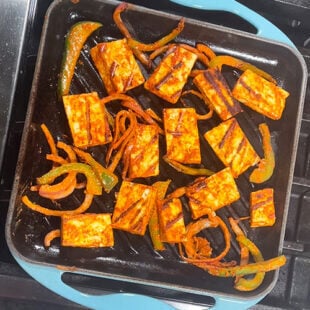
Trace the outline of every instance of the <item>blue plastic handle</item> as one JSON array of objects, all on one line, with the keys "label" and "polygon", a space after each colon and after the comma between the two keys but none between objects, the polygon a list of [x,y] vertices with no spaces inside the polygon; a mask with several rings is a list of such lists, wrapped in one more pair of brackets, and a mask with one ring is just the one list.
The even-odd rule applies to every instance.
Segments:
[{"label": "blue plastic handle", "polygon": [[[25,261],[15,256],[15,258],[19,265],[33,278],[48,289],[61,296],[76,303],[84,306],[90,309],[99,310],[108,310],[112,309],[123,310],[133,309],[138,310],[173,310],[174,308],[170,305],[160,300],[150,297],[138,294],[122,293],[118,293],[99,295],[92,295],[80,292],[66,284],[62,281],[62,275],[66,272],[50,266],[31,263]],[[215,305],[211,308],[214,310],[225,310],[229,309],[234,310],[244,310],[258,303],[263,296],[259,299],[245,300],[241,300],[234,298],[229,299],[229,298],[223,296],[211,295],[215,300]],[[73,271],[69,271],[67,272],[76,273]]]},{"label": "blue plastic handle", "polygon": [[295,48],[297,48],[288,37],[280,30],[274,25],[266,19],[252,10],[245,6],[234,0],[170,0],[170,1],[181,5],[195,8],[205,10],[215,10],[229,12],[239,16],[247,21],[254,26],[257,30],[257,35],[264,38],[269,39],[283,43]]},{"label": "blue plastic handle", "polygon": [[112,309],[123,310],[133,309],[138,310],[173,310],[173,308],[168,304],[157,299],[142,295],[126,293],[117,293],[102,295],[92,295],[80,292],[66,284],[62,281],[62,276],[65,271],[62,271],[53,267],[39,265],[27,262],[15,257],[16,260],[23,269],[33,278],[47,288],[57,294],[78,304],[82,305],[90,309],[99,310],[108,310]]}]

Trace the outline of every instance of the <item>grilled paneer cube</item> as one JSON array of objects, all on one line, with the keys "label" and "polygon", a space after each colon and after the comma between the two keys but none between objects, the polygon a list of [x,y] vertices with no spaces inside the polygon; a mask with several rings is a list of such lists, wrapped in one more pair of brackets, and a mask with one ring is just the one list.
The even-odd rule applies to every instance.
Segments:
[{"label": "grilled paneer cube", "polygon": [[112,224],[113,228],[127,231],[133,234],[144,235],[146,230],[147,225],[156,199],[157,191],[154,187],[142,184],[139,184],[126,181],[123,181],[119,192],[117,195],[117,199],[112,218]]},{"label": "grilled paneer cube", "polygon": [[172,160],[187,164],[198,164],[201,162],[200,145],[196,113],[195,109],[191,108],[175,108],[171,109],[164,109],[163,113],[164,117],[164,125],[166,142],[167,152],[167,157]]},{"label": "grilled paneer cube", "polygon": [[197,75],[194,80],[194,83],[203,95],[208,99],[210,103],[213,107],[215,111],[219,116],[222,120],[226,120],[234,116],[242,111],[240,104],[233,98],[231,91],[225,79],[221,73],[218,69],[209,69]]},{"label": "grilled paneer cube", "polygon": [[180,198],[172,198],[174,199],[165,200],[161,201],[158,205],[158,212],[160,225],[161,237],[161,241],[166,242],[172,243],[176,243],[186,241],[186,232],[183,215],[182,208],[182,204]]},{"label": "grilled paneer cube", "polygon": [[272,188],[267,188],[253,192],[251,192],[250,197],[250,227],[257,227],[270,226],[274,225],[276,217],[275,218],[274,196],[274,192]]},{"label": "grilled paneer cube", "polygon": [[191,185],[187,187],[186,191],[186,195],[189,199],[189,204],[192,214],[193,219],[196,219],[204,215],[210,214],[210,213],[230,204],[236,201],[241,197],[236,184],[230,168],[226,168],[214,174],[209,177],[201,177],[195,180]]},{"label": "grilled paneer cube", "polygon": [[155,94],[159,97],[173,104],[177,102],[182,92],[182,90],[193,67],[197,58],[195,54],[180,46],[174,45],[167,52],[167,54],[157,67],[149,78],[144,85],[146,89]]},{"label": "grilled paneer cube", "polygon": [[93,61],[102,79],[108,94],[119,93],[123,93],[128,90],[143,84],[145,80],[142,74],[138,64],[135,59],[132,51],[126,42],[126,38],[121,40],[100,43],[91,49],[90,53]]},{"label": "grilled paneer cube", "polygon": [[69,215],[65,215],[61,217],[61,242],[62,246],[79,247],[91,248],[92,247],[110,247],[114,245],[114,239],[113,232],[111,224],[111,214],[95,214],[87,214]]},{"label": "grilled paneer cube", "polygon": [[224,122],[223,122],[216,127],[206,132],[204,136],[213,149],[216,154],[224,164],[226,166],[231,168],[234,177],[237,177],[245,171],[250,167],[256,164],[260,159],[241,128],[235,118],[232,118]]},{"label": "grilled paneer cube", "polygon": [[72,136],[74,145],[77,147],[86,148],[92,146],[105,144],[111,142],[112,137],[105,111],[96,92],[88,93],[72,95],[63,96],[63,102],[65,110]]},{"label": "grilled paneer cube", "polygon": [[274,120],[277,120],[281,118],[283,111],[285,107],[286,99],[289,95],[287,91],[268,81],[257,74],[250,70],[246,70],[240,77],[234,87],[232,93],[235,98],[252,109]]},{"label": "grilled paneer cube", "polygon": [[129,178],[135,178],[155,176],[159,174],[159,158],[158,129],[155,125],[150,125],[138,124],[135,135],[132,140],[129,147],[130,147],[129,172]]}]

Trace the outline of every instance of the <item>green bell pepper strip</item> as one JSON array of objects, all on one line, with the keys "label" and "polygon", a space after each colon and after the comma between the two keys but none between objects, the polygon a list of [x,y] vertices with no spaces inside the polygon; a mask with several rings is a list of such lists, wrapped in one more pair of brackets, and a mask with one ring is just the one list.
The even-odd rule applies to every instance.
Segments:
[{"label": "green bell pepper strip", "polygon": [[89,21],[83,21],[75,24],[71,27],[66,37],[65,44],[65,49],[62,62],[60,75],[58,85],[58,92],[60,97],[69,94],[70,86],[72,78],[73,78],[74,70],[84,44],[90,35],[102,25],[101,23]]},{"label": "green bell pepper strip", "polygon": [[87,180],[86,189],[86,193],[96,195],[102,195],[102,185],[100,181],[92,167],[86,164],[80,163],[67,163],[69,164],[64,164],[58,167],[54,168],[42,176],[36,179],[38,185],[50,184],[58,177],[64,174],[71,172],[75,172],[84,174]]},{"label": "green bell pepper strip", "polygon": [[81,150],[75,147],[74,146],[74,150],[80,159],[92,167],[97,176],[101,182],[104,189],[108,194],[114,187],[118,182],[118,177],[113,173],[104,167],[98,162],[88,153]]}]

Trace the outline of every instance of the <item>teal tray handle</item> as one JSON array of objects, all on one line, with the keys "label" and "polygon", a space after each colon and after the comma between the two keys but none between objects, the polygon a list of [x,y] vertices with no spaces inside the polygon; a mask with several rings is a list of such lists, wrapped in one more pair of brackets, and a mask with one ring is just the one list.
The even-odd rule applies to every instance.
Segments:
[{"label": "teal tray handle", "polygon": [[257,30],[257,35],[264,38],[269,39],[283,43],[295,48],[296,48],[292,41],[279,29],[274,25],[266,19],[257,13],[240,3],[234,0],[169,0],[172,2],[185,6],[203,10],[213,10],[229,12],[237,15],[247,21],[254,26]]},{"label": "teal tray handle", "polygon": [[27,262],[15,257],[20,266],[33,278],[47,288],[57,294],[65,298],[90,309],[99,310],[108,310],[112,309],[123,310],[133,309],[138,310],[174,310],[171,306],[164,302],[157,299],[142,295],[127,293],[114,293],[102,295],[92,295],[81,292],[69,286],[62,281],[62,275],[66,272],[46,265],[39,265]]}]

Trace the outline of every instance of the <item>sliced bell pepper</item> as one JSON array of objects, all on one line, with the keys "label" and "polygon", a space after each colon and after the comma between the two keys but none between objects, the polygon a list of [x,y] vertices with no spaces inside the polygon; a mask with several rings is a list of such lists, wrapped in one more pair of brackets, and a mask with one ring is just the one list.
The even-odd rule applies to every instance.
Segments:
[{"label": "sliced bell pepper", "polygon": [[92,167],[100,181],[101,181],[103,187],[106,192],[109,193],[114,187],[118,182],[118,177],[113,173],[104,167],[98,162],[88,153],[81,150],[75,147],[74,146],[74,150],[81,160],[88,164]]},{"label": "sliced bell pepper", "polygon": [[268,180],[272,176],[275,166],[275,157],[271,142],[270,132],[267,124],[262,122],[259,126],[259,128],[262,138],[263,149],[264,153],[264,157],[259,163],[257,168],[253,170],[253,171],[250,176],[250,182],[257,183],[262,183]]},{"label": "sliced bell pepper", "polygon": [[233,67],[240,70],[244,71],[248,69],[251,70],[262,77],[271,82],[275,84],[277,84],[275,80],[271,75],[264,71],[251,64],[231,56],[223,55],[219,56],[217,56],[212,59],[209,64],[210,69],[211,68],[217,68],[221,70],[223,65],[225,65]]},{"label": "sliced bell pepper", "polygon": [[69,94],[70,86],[76,64],[84,44],[89,36],[102,25],[101,23],[89,21],[83,21],[77,23],[72,26],[68,33],[66,37],[65,44],[65,51],[63,57],[58,85],[58,92],[60,97]]},{"label": "sliced bell pepper", "polygon": [[96,195],[102,195],[102,186],[101,182],[94,171],[91,166],[81,163],[67,163],[69,164],[64,164],[51,170],[42,176],[36,179],[38,185],[50,184],[58,177],[64,174],[71,172],[75,172],[84,174],[87,180],[86,189],[86,193]]}]

